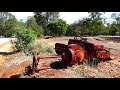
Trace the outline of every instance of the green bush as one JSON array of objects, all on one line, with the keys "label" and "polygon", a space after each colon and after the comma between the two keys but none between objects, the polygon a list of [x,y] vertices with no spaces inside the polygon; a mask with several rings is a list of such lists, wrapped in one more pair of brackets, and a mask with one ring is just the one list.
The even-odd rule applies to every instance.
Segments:
[{"label": "green bush", "polygon": [[14,42],[15,44],[16,49],[22,51],[24,51],[26,53],[31,53],[31,52],[33,48],[33,44],[35,40],[36,36],[34,32],[34,31],[29,28],[27,28],[24,26],[20,26],[16,28],[17,32],[16,31],[16,36],[17,40]]},{"label": "green bush", "polygon": [[118,31],[117,30],[116,35],[120,36],[120,32]]},{"label": "green bush", "polygon": [[47,25],[47,27],[50,31],[50,33],[54,36],[60,36],[65,35],[65,34],[67,30],[67,26],[66,21],[62,20],[63,19],[58,19],[58,20],[51,22]]}]

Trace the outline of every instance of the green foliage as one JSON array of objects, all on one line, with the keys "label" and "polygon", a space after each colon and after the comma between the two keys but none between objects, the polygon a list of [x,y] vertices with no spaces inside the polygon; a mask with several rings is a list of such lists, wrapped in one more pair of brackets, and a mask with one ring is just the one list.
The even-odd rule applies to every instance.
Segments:
[{"label": "green foliage", "polygon": [[113,13],[111,16],[112,20],[113,18],[113,22],[110,26],[109,24],[110,28],[109,33],[111,35],[120,35],[120,13]]},{"label": "green foliage", "polygon": [[75,31],[75,25],[73,24],[69,24],[71,25],[68,25],[66,32],[67,37],[68,36],[70,36],[74,35]]},{"label": "green foliage", "polygon": [[102,19],[103,20],[101,17],[101,14],[103,13],[95,12],[88,12],[90,13],[89,18],[87,17],[88,18],[84,18],[81,20],[77,20],[79,21],[72,23],[74,24],[69,25],[67,31],[66,35],[95,35],[108,33],[107,32],[105,25],[104,26],[105,18],[103,23]]},{"label": "green foliage", "polygon": [[[75,35],[92,35],[90,36],[99,35],[120,35],[120,13],[113,13],[111,16],[112,20],[113,18],[113,22],[112,24],[108,23],[106,27],[105,23],[106,25],[106,19],[101,17],[101,14],[102,16],[104,12],[88,12],[89,16],[80,20],[77,21],[71,24],[67,25],[65,20],[59,19],[59,12],[34,12],[34,16],[30,17],[28,17],[27,21],[24,23],[22,19],[19,21],[17,21],[16,17],[10,13],[8,12],[0,12],[0,36],[9,37],[15,36],[15,33],[21,32],[21,30],[24,26],[24,29],[32,31],[37,37],[42,37],[44,35],[63,36],[62,35],[72,36]],[[18,28],[19,26],[19,30]],[[20,29],[20,32],[19,31]]]},{"label": "green foliage", "polygon": [[49,23],[47,27],[48,27],[52,34],[53,35],[58,36],[65,35],[67,28],[67,26],[66,21],[65,21],[61,19],[54,21],[50,23]]},{"label": "green foliage", "polygon": [[67,37],[68,36],[79,35],[81,34],[80,28],[82,28],[77,24],[79,23],[74,23],[70,25],[69,24],[66,32]]},{"label": "green foliage", "polygon": [[4,30],[6,35],[3,36],[10,37],[15,35],[15,28],[17,27],[18,23],[17,19],[15,18],[11,19],[10,19],[7,21],[6,22],[5,30]]},{"label": "green foliage", "polygon": [[44,29],[44,35],[48,35],[49,33],[48,29],[49,30],[48,28],[47,30],[47,26],[50,22],[55,21],[59,18],[59,12],[34,12],[34,17],[36,20],[37,23],[39,23],[37,24],[41,26],[42,25]]},{"label": "green foliage", "polygon": [[102,13],[98,12],[89,12],[90,16],[89,14],[90,18],[91,26],[90,26],[92,30],[92,34],[91,32],[92,35],[96,35],[100,34],[101,28],[102,27],[104,27],[103,22],[101,17]]},{"label": "green foliage", "polygon": [[36,32],[34,33],[38,36],[36,37],[42,37],[43,33],[44,30],[42,26],[38,25],[34,17],[28,17],[28,19],[26,23],[27,27],[32,29],[32,30]]},{"label": "green foliage", "polygon": [[120,36],[120,31],[118,31],[114,34]]},{"label": "green foliage", "polygon": [[34,31],[29,28],[27,28],[23,26],[20,26],[16,28],[17,32],[16,31],[16,36],[17,40],[14,42],[15,44],[16,49],[22,51],[24,51],[26,53],[31,53],[31,52],[33,48],[33,44],[35,40],[35,36],[36,37],[34,33]]},{"label": "green foliage", "polygon": [[12,13],[6,12],[0,12],[1,17],[0,20],[0,35],[5,37],[9,37],[13,36],[15,31],[14,30],[16,29],[13,29],[17,26],[18,22],[14,15],[10,14]]}]

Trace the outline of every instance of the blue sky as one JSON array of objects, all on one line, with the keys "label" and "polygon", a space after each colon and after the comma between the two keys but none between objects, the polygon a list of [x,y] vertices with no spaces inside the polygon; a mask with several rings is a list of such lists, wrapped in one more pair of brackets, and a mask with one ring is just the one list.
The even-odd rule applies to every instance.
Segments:
[{"label": "blue sky", "polygon": [[[64,20],[69,24],[73,23],[74,22],[79,19],[81,19],[85,17],[88,17],[88,13],[86,12],[60,12],[60,18]],[[25,22],[28,16],[33,16],[33,13],[31,12],[10,12],[14,15],[15,15],[18,20],[23,19]],[[113,12],[106,12],[104,16],[103,14],[103,17],[107,18],[107,22],[111,22],[113,20],[110,18],[112,13],[115,13]]]}]

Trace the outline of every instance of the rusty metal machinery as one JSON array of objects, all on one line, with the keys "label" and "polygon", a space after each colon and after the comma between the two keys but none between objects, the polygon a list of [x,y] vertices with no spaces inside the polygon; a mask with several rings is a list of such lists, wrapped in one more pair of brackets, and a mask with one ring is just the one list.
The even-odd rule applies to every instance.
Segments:
[{"label": "rusty metal machinery", "polygon": [[71,44],[76,44],[82,47],[85,51],[85,53],[84,57],[85,55],[84,59],[87,59],[89,62],[89,64],[96,64],[97,66],[97,62],[111,59],[110,56],[111,54],[108,50],[104,49],[104,46],[100,44],[88,42],[86,41],[88,40],[84,39],[80,40],[70,39],[68,43],[68,45]]},{"label": "rusty metal machinery", "polygon": [[65,63],[67,63],[68,67],[69,65],[73,65],[75,63],[80,63],[84,61],[86,59],[87,59],[91,62],[95,63],[98,60],[102,60],[109,59],[110,57],[110,52],[104,49],[104,46],[102,45],[97,44],[93,43],[87,42],[87,39],[85,38],[81,38],[80,40],[76,39],[69,39],[68,44],[69,45],[67,45],[60,43],[56,43],[55,46],[55,50],[57,54],[58,55],[52,56],[35,56],[33,57],[33,61],[32,68],[30,68],[29,73],[33,74],[38,71],[43,70],[49,67],[38,67],[38,63],[40,59],[53,58],[62,58],[62,60],[61,61]]}]

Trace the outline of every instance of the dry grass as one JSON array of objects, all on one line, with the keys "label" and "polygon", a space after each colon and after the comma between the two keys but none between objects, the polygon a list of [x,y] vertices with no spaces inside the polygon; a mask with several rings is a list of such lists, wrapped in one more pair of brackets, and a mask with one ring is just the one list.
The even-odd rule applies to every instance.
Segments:
[{"label": "dry grass", "polygon": [[50,45],[42,39],[37,39],[34,44],[34,51],[33,49],[34,54],[38,55],[42,54],[49,55],[54,55],[55,53],[54,46],[52,45]]},{"label": "dry grass", "polygon": [[72,75],[72,78],[82,78],[80,77],[85,78],[106,78],[109,76],[107,76],[103,73],[98,72],[98,70],[97,69],[84,64],[82,65],[77,65],[77,64],[73,66],[68,68],[66,71]]}]

